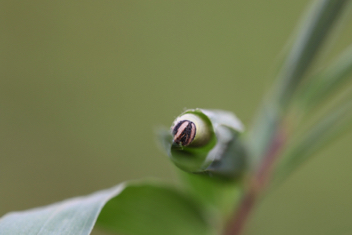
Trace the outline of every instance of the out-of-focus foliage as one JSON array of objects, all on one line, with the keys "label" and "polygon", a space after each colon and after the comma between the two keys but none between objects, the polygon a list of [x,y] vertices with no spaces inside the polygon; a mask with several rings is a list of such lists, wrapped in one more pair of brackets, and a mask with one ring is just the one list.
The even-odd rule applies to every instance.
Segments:
[{"label": "out-of-focus foliage", "polygon": [[[34,1],[28,2],[4,1],[0,2],[0,146],[1,150],[0,179],[0,216],[6,212],[34,207],[104,188],[125,180],[149,176],[173,179],[173,167],[155,147],[152,126],[159,124],[170,125],[172,120],[184,107],[218,108],[233,111],[248,125],[266,89],[272,81],[271,77],[273,65],[308,1],[298,1],[286,2],[278,1],[238,1],[226,3],[196,1],[175,3],[162,1],[146,2],[117,2],[105,1],[80,3],[69,1],[52,2],[48,1]],[[319,234],[349,229],[351,184],[350,134],[340,142],[330,147],[292,176],[285,185],[266,198],[254,218],[253,234]],[[324,65],[350,43],[352,25],[349,21],[330,54],[326,54],[319,62]]]}]

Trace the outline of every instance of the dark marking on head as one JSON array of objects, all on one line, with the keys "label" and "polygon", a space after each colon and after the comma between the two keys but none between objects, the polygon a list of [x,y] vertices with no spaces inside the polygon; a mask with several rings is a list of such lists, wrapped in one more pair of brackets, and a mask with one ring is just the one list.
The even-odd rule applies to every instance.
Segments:
[{"label": "dark marking on head", "polygon": [[174,127],[173,126],[172,133],[174,137],[173,142],[179,145],[186,146],[190,144],[194,140],[196,133],[196,127],[194,123],[188,120],[181,120],[183,121],[179,121]]}]

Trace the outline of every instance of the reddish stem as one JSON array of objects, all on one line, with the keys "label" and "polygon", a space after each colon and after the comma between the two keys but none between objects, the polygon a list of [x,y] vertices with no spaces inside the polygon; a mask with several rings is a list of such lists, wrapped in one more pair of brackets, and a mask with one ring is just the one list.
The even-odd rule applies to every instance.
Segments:
[{"label": "reddish stem", "polygon": [[273,139],[273,141],[264,158],[264,159],[257,172],[253,177],[248,189],[243,198],[239,206],[235,212],[232,218],[227,226],[224,235],[237,235],[241,234],[252,210],[255,205],[260,193],[264,190],[268,182],[272,172],[274,163],[275,163],[279,154],[278,154],[285,141],[285,136],[280,130]]},{"label": "reddish stem", "polygon": [[236,235],[241,234],[242,231],[252,209],[256,201],[257,195],[258,195],[252,187],[243,198],[242,201],[233,218],[228,225],[225,231],[225,235]]}]

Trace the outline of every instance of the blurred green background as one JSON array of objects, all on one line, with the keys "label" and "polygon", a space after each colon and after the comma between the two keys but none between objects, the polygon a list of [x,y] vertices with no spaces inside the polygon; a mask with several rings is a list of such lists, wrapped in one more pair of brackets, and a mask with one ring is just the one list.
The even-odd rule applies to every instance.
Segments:
[{"label": "blurred green background", "polygon": [[[176,182],[175,168],[158,149],[155,142],[154,131],[159,125],[170,126],[174,118],[186,108],[213,108],[231,110],[248,126],[260,103],[263,95],[274,81],[273,76],[283,48],[295,28],[296,24],[309,2],[305,0],[289,1],[272,0],[264,1],[56,1],[24,1],[2,0],[0,6],[0,216],[9,211],[28,209],[112,186],[122,181],[147,177],[154,177]],[[248,234],[352,234],[352,169],[351,146],[352,134],[348,134],[306,164],[283,185],[264,198],[249,225]],[[352,25],[350,20],[338,36],[329,58],[351,43]]]}]

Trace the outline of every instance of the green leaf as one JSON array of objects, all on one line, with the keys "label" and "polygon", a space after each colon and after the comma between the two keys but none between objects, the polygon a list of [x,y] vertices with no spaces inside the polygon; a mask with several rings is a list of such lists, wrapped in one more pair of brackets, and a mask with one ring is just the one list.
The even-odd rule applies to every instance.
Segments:
[{"label": "green leaf", "polygon": [[352,100],[349,100],[332,110],[330,110],[329,114],[324,117],[307,132],[303,137],[298,140],[292,142],[287,149],[283,154],[283,159],[277,168],[275,175],[275,178],[280,182],[285,178],[295,169],[315,153],[327,146],[327,144],[331,143],[337,138],[347,131],[351,127],[352,121]]},{"label": "green leaf", "polygon": [[243,192],[243,186],[240,181],[228,181],[220,180],[217,178],[203,177],[200,175],[184,173],[183,171],[180,175],[183,182],[188,191],[199,201],[203,204],[203,208],[208,210],[212,217],[212,221],[218,221],[218,228],[225,224],[221,224],[227,221],[229,216],[230,216],[240,200]]},{"label": "green leaf", "polygon": [[332,64],[322,71],[317,75],[309,79],[308,84],[302,87],[301,91],[297,93],[298,104],[302,110],[303,113],[308,113],[313,110],[313,108],[321,104],[326,100],[340,88],[348,81],[352,78],[351,74],[352,72],[352,45],[342,53]]},{"label": "green leaf", "polygon": [[112,231],[127,234],[147,235],[148,234],[159,235],[169,234],[173,235],[190,234],[214,234],[211,232],[212,228],[207,223],[206,219],[199,209],[197,204],[176,190],[169,187],[153,185],[132,185],[127,188],[117,197],[109,201],[103,209],[98,219],[98,224]]},{"label": "green leaf", "polygon": [[43,207],[21,212],[13,212],[6,215],[0,219],[0,235],[65,235],[69,234],[80,235],[86,235],[90,234],[96,222],[101,226],[113,232],[129,235],[162,235],[166,234],[177,235],[192,234],[207,235],[214,234],[206,219],[201,212],[196,203],[177,190],[159,183],[152,182],[124,183],[110,189],[100,191],[90,195],[71,199]]},{"label": "green leaf", "polygon": [[278,131],[287,112],[285,112],[292,100],[292,97],[301,83],[328,35],[331,30],[341,15],[341,13],[349,1],[345,0],[321,0],[316,2],[307,13],[300,25],[297,35],[291,48],[281,67],[277,76],[277,84],[266,99],[256,118],[254,125],[249,134],[248,139],[248,144],[250,152],[252,168],[257,168],[263,159],[269,149],[272,142]]},{"label": "green leaf", "polygon": [[305,74],[310,67],[313,61],[334,25],[341,15],[342,10],[343,10],[348,2],[348,0],[322,0],[316,2],[314,6],[310,10],[301,24],[299,33],[283,66],[280,74],[281,78],[279,83],[278,96],[279,101],[283,107],[288,103],[292,95],[302,80]]},{"label": "green leaf", "polygon": [[[334,108],[329,110],[320,120],[303,134],[303,138],[293,139],[288,145],[288,147],[283,154],[283,159],[277,170],[276,177],[281,181],[308,158],[344,133],[352,120],[352,100],[350,99],[341,104],[334,102]],[[343,88],[342,85],[352,78],[352,46],[341,54],[337,60],[317,75],[311,78],[306,85],[302,87],[301,91],[297,95],[297,103],[294,109],[298,114],[294,120],[296,126],[302,122],[303,118],[308,116],[318,105],[322,103],[339,90],[338,88]]]}]

